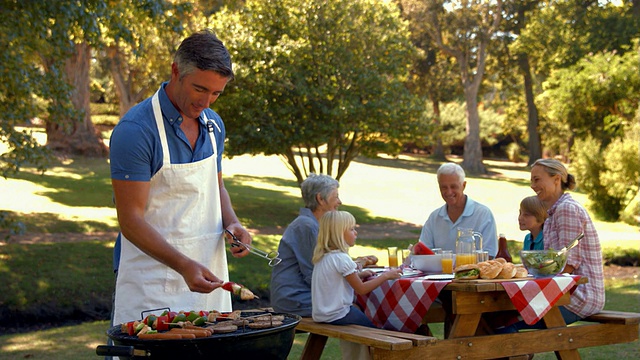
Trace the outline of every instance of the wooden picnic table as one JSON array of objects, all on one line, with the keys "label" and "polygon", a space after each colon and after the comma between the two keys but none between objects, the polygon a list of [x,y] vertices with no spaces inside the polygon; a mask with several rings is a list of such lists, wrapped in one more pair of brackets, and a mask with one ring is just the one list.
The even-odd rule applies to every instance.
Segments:
[{"label": "wooden picnic table", "polygon": [[[527,354],[546,352],[555,352],[557,359],[580,359],[579,348],[637,341],[640,314],[615,312],[605,313],[588,321],[594,322],[566,326],[558,307],[570,303],[571,291],[564,293],[542,317],[546,329],[507,334],[490,334],[483,326],[482,315],[486,313],[515,310],[514,305],[500,282],[455,282],[449,282],[442,287],[439,298],[446,312],[446,318],[452,320],[443,340],[427,336],[422,339],[403,339],[402,332],[388,331],[381,335],[380,330],[363,328],[355,325],[337,326],[307,322],[299,326],[299,330],[311,333],[301,359],[320,359],[324,342],[328,336],[369,345],[372,359],[399,360],[416,360],[434,357],[444,359],[470,359],[517,358]],[[394,287],[391,280],[388,286],[382,288],[389,292],[386,296],[399,296],[398,291],[411,291],[408,286]],[[577,286],[585,283],[589,280],[583,277],[577,281]],[[311,346],[312,343],[318,344],[318,339],[323,346]],[[402,341],[408,345],[397,345]],[[367,309],[374,312],[380,309]],[[372,301],[368,304],[381,302]],[[406,343],[411,340],[413,345]],[[415,305],[420,306],[418,300]]]}]

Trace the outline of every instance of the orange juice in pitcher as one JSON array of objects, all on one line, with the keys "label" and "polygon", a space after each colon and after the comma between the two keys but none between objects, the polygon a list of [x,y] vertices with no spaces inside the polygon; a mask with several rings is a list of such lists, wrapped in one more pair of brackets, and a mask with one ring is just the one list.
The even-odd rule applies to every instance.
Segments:
[{"label": "orange juice in pitcher", "polygon": [[468,229],[458,228],[458,232],[456,242],[456,266],[468,264],[476,264],[476,250],[482,250],[482,235],[472,229]]},{"label": "orange juice in pitcher", "polygon": [[456,254],[456,266],[459,266],[469,264],[475,264],[476,262],[476,254],[469,254],[465,253],[463,254]]}]

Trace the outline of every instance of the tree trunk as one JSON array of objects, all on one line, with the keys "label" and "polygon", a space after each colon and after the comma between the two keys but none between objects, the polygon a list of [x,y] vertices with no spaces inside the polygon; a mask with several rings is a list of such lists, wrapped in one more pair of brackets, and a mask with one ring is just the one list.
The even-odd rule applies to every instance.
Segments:
[{"label": "tree trunk", "polygon": [[296,161],[294,152],[290,149],[288,149],[285,154],[281,155],[285,163],[289,169],[294,175],[299,187],[305,178],[302,173]]},{"label": "tree trunk", "polygon": [[71,100],[75,108],[81,115],[81,119],[68,119],[68,123],[46,122],[47,147],[55,151],[74,154],[97,157],[105,157],[108,153],[108,149],[103,142],[101,137],[97,133],[91,120],[90,109],[90,79],[89,75],[91,55],[89,45],[85,42],[75,45],[76,51],[65,63],[65,72],[69,83],[73,89]]},{"label": "tree trunk", "polygon": [[112,76],[119,101],[119,112],[121,117],[132,107],[136,104],[138,100],[136,95],[132,93],[130,82],[125,79],[125,74],[129,73],[120,65],[125,62],[121,57],[118,47],[114,45],[107,48],[106,54],[108,63],[109,70]]},{"label": "tree trunk", "polygon": [[540,135],[538,129],[539,122],[537,106],[534,104],[533,83],[528,56],[527,54],[519,54],[518,61],[519,66],[524,78],[524,87],[526,100],[528,111],[528,115],[527,128],[529,136],[529,142],[528,146],[529,152],[529,156],[528,165],[532,165],[536,160],[542,157],[541,142]]},{"label": "tree trunk", "polygon": [[444,150],[442,142],[442,139],[440,135],[441,128],[440,127],[440,119],[441,114],[439,105],[439,101],[437,100],[437,96],[434,96],[433,100],[432,100],[435,123],[438,133],[436,143],[432,148],[432,155],[434,159],[439,160],[444,160],[445,158]]},{"label": "tree trunk", "polygon": [[483,156],[480,138],[480,125],[477,98],[477,91],[473,85],[467,84],[464,89],[466,101],[467,122],[466,125],[466,136],[464,146],[464,158],[461,166],[467,171],[473,173],[484,174],[486,173],[486,169],[482,161]]}]

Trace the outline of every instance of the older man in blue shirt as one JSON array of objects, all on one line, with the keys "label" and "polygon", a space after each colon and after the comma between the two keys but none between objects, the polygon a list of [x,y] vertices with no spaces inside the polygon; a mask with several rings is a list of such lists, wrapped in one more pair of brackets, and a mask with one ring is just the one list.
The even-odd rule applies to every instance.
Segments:
[{"label": "older man in blue shirt", "polygon": [[446,204],[432,212],[423,226],[419,240],[430,248],[439,248],[456,252],[456,241],[458,228],[471,229],[481,233],[483,238],[483,250],[488,251],[489,257],[495,257],[498,250],[496,222],[492,213],[488,207],[473,200],[463,193],[466,185],[464,170],[457,163],[445,163],[437,170],[437,178],[441,195]]}]

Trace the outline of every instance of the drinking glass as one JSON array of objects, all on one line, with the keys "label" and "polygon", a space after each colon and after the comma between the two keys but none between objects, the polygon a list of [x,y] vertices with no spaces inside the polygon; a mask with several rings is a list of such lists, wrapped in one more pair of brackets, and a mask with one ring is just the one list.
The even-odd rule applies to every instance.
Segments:
[{"label": "drinking glass", "polygon": [[398,257],[397,253],[398,249],[397,247],[388,247],[388,261],[389,267],[398,267]]},{"label": "drinking glass", "polygon": [[476,252],[476,259],[477,263],[488,261],[488,251],[478,250]]},{"label": "drinking glass", "polygon": [[402,264],[406,265],[410,265],[409,261],[411,253],[412,252],[408,249],[403,249],[402,252],[402,260],[403,258]]},{"label": "drinking glass", "polygon": [[453,272],[453,251],[449,250],[444,250],[441,252],[442,272],[444,274],[452,274]]}]

